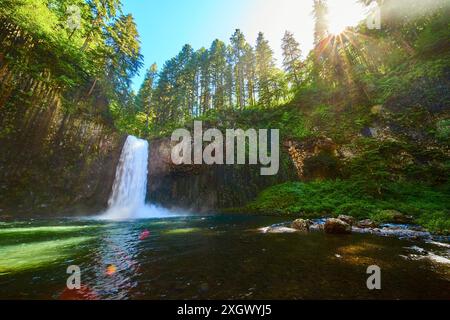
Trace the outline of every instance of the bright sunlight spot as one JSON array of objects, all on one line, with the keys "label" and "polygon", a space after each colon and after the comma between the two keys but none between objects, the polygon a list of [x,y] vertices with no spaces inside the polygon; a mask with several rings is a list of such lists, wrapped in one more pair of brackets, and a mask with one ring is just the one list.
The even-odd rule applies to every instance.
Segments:
[{"label": "bright sunlight spot", "polygon": [[348,27],[352,26],[356,26],[359,22],[365,18],[365,11],[362,5],[354,0],[328,0],[328,22],[329,32],[334,35],[337,35],[341,33]]}]

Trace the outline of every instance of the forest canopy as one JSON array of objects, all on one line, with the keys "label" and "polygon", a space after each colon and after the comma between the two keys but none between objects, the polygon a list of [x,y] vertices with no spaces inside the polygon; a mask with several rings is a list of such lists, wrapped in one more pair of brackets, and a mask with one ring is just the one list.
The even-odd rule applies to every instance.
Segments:
[{"label": "forest canopy", "polygon": [[[447,0],[409,1],[405,0],[359,1],[368,6],[378,3],[383,13],[383,27],[379,30],[368,30],[365,21],[336,35],[330,32],[327,23],[327,0],[315,0],[312,12],[315,24],[314,33],[314,49],[309,53],[300,51],[301,38],[296,40],[291,30],[282,35],[282,61],[276,63],[273,50],[263,34],[259,32],[255,46],[249,44],[241,30],[235,30],[228,41],[216,40],[207,48],[195,49],[187,43],[177,56],[170,59],[162,66],[152,65],[145,73],[145,78],[138,92],[134,93],[131,86],[133,78],[139,73],[143,65],[138,31],[132,15],[123,13],[120,0],[1,0],[0,12],[2,52],[0,77],[3,86],[18,86],[33,95],[50,100],[58,98],[69,112],[95,116],[102,120],[112,117],[115,125],[120,130],[142,136],[155,136],[166,134],[173,128],[185,124],[198,117],[212,117],[226,110],[241,111],[248,109],[266,110],[293,103],[307,105],[340,104],[344,98],[351,104],[381,104],[407,79],[396,79],[396,74],[414,65],[418,67],[407,76],[417,78],[426,74],[443,72],[441,67],[448,57],[449,7]],[[436,62],[431,67],[423,63],[432,61]],[[99,108],[91,105],[98,105],[99,100],[104,101]],[[74,28],[74,17],[80,19]],[[37,82],[45,89],[37,90]],[[2,98],[7,100],[7,89]]]},{"label": "forest canopy", "polygon": [[[140,52],[139,36],[133,17],[122,13],[120,0],[101,1],[97,0],[0,0],[0,13],[2,53],[0,57],[1,69],[0,76],[4,86],[17,85],[39,98],[46,96],[64,100],[63,106],[71,112],[79,112],[95,115],[96,111],[89,107],[92,96],[102,96],[112,104],[120,105],[125,108],[133,103],[133,94],[131,88],[131,80],[138,72],[142,65],[143,58]],[[37,83],[47,89],[36,93]]]},{"label": "forest canopy", "polygon": [[[271,47],[263,33],[259,33],[255,46],[250,45],[241,30],[236,29],[228,41],[214,40],[210,47],[197,50],[187,43],[178,54],[159,68],[154,64],[149,69],[137,95],[135,107],[136,115],[134,124],[127,123],[128,130],[134,130],[135,134],[166,135],[172,128],[191,122],[193,118],[217,119],[223,111],[266,110],[289,104],[301,105],[300,109],[315,105],[341,104],[345,102],[354,105],[373,105],[382,103],[410,77],[418,78],[434,70],[436,75],[444,70],[439,68],[448,57],[449,15],[449,4],[443,0],[409,1],[378,1],[383,15],[383,27],[379,30],[369,29],[365,20],[355,27],[350,27],[339,34],[331,34],[327,24],[327,1],[315,0],[312,12],[315,24],[314,33],[314,49],[308,53],[301,52],[299,40],[289,30],[282,37],[283,59],[277,64]],[[395,78],[402,71],[411,70],[407,77]],[[377,1],[360,1],[371,7]],[[432,63],[434,67],[429,69],[423,63]]]}]

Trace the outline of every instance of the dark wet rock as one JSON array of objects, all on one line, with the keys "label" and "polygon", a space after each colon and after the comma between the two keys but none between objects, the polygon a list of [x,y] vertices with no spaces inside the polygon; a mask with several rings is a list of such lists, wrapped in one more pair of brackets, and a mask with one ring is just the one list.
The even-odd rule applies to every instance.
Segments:
[{"label": "dark wet rock", "polygon": [[333,219],[328,219],[324,227],[325,232],[331,234],[348,234],[352,232],[352,230],[351,226],[347,223],[339,219],[337,219],[331,218]]},{"label": "dark wet rock", "polygon": [[[425,241],[426,243],[431,244],[438,247],[443,248],[445,248],[450,249],[450,237],[446,237],[446,239],[435,239],[438,237],[432,237],[432,238]],[[448,242],[446,243],[437,241],[437,240],[446,241]],[[450,250],[448,252],[450,255]]]},{"label": "dark wet rock", "polygon": [[296,169],[298,177],[301,181],[321,180],[329,178],[336,178],[339,174],[340,170],[340,166],[337,149],[337,144],[330,138],[324,136],[320,137],[312,137],[300,140],[302,141],[287,140],[284,144]]},{"label": "dark wet rock", "polygon": [[412,252],[405,256],[406,255],[402,255],[400,256],[408,260],[418,260],[427,259],[434,263],[449,265],[450,265],[450,257],[449,252],[441,251],[433,252],[436,250],[430,251],[425,249],[417,246],[413,246],[409,247],[405,247],[408,251]]},{"label": "dark wet rock", "polygon": [[437,236],[433,235],[420,226],[407,224],[394,224],[392,223],[379,225],[369,219],[360,221],[353,227],[348,223],[340,219],[330,218],[322,218],[313,220],[299,219],[292,222],[286,222],[258,229],[260,232],[276,234],[287,233],[323,232],[330,234],[348,234],[352,233],[371,234],[378,236],[391,237],[395,237],[400,239],[415,240],[419,240],[437,244],[443,247],[450,247],[450,237]]},{"label": "dark wet rock", "polygon": [[378,224],[373,221],[369,219],[365,219],[360,221],[356,224],[358,228],[374,228],[378,227]]},{"label": "dark wet rock", "polygon": [[[81,120],[75,116],[64,116],[59,109],[48,120],[48,125],[37,125],[31,129],[23,128],[17,128],[17,134],[7,137],[0,142],[0,181],[2,186],[6,186],[0,193],[0,207],[12,213],[16,217],[34,215],[50,216],[61,215],[67,216],[96,214],[106,208],[114,180],[116,168],[119,160],[125,137],[105,124],[101,124],[85,119]],[[41,127],[46,129],[41,132],[36,129]],[[27,139],[31,136],[36,136],[34,140]],[[17,168],[17,163],[25,164]],[[17,150],[14,152],[7,152],[7,150]]]},{"label": "dark wet rock", "polygon": [[356,221],[354,217],[349,216],[345,215],[340,215],[339,214],[338,219],[343,221],[348,224],[352,226],[353,225],[354,225]]},{"label": "dark wet rock", "polygon": [[291,228],[298,230],[302,232],[309,232],[309,229],[312,224],[313,224],[311,220],[299,219],[297,219],[292,223]]},{"label": "dark wet rock", "polygon": [[324,231],[324,224],[315,223],[311,225],[309,229],[311,231],[315,231],[319,232],[320,231]]},{"label": "dark wet rock", "polygon": [[177,143],[171,142],[170,137],[150,140],[150,147],[148,171],[148,180],[147,201],[157,204],[170,209],[182,209],[199,213],[220,211],[224,209],[242,207],[257,196],[260,192],[271,186],[289,181],[296,178],[296,171],[293,164],[289,162],[281,163],[279,174],[272,176],[260,176],[260,166],[244,165],[237,170],[235,166],[211,165],[176,165],[172,163],[171,158],[172,147]]}]

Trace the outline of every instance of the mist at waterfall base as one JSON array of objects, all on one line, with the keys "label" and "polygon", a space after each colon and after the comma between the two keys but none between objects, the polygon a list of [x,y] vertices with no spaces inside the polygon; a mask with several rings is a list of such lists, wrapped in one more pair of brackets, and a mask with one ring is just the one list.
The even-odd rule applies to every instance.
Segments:
[{"label": "mist at waterfall base", "polygon": [[148,163],[149,145],[148,141],[132,136],[128,136],[124,145],[116,171],[116,174],[110,198],[108,202],[108,210],[98,218],[106,220],[124,220],[173,217],[182,215],[181,213],[175,212],[153,205],[145,203],[147,190]]}]

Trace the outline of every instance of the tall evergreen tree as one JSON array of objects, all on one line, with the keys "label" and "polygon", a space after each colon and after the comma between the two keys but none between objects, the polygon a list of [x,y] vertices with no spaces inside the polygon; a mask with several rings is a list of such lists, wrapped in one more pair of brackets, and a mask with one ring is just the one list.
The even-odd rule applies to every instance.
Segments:
[{"label": "tall evergreen tree", "polygon": [[121,12],[121,4],[120,0],[88,0],[87,3],[90,8],[90,27],[87,31],[82,49],[83,51],[86,50],[91,43],[101,40],[101,35],[104,29],[108,27],[109,22],[119,13]]},{"label": "tall evergreen tree", "polygon": [[245,96],[247,97],[247,101],[245,101],[245,105],[254,105],[256,101],[256,96],[255,98],[256,90],[256,56],[253,48],[247,43],[244,49],[243,62],[243,70],[246,87],[246,92]]},{"label": "tall evergreen tree", "polygon": [[[131,79],[137,74],[143,63],[142,62],[143,58],[140,52],[139,36],[136,25],[132,16],[130,15],[118,17],[114,23],[107,29],[108,35],[106,42],[110,51],[110,55],[108,60],[108,67],[107,82],[111,82],[115,86],[115,90],[122,99],[126,99],[131,90]],[[92,93],[93,88],[92,86],[91,91]]]},{"label": "tall evergreen tree", "polygon": [[199,65],[199,76],[200,80],[199,81],[200,85],[199,102],[199,106],[198,110],[193,114],[199,115],[209,110],[211,106],[211,90],[210,83],[211,85],[210,56],[208,50],[202,48],[197,52]]},{"label": "tall evergreen tree", "polygon": [[195,93],[196,82],[195,84],[197,70],[195,61],[194,51],[191,45],[186,44],[176,58],[175,88],[176,94],[175,100],[176,104],[173,108],[177,108],[179,106],[181,110],[182,120],[188,117],[192,114],[193,104],[193,97]]},{"label": "tall evergreen tree", "polygon": [[139,110],[145,112],[146,116],[145,128],[148,133],[150,121],[150,116],[154,102],[153,100],[156,83],[157,80],[158,70],[156,63],[153,63],[147,72],[136,99],[136,103]]},{"label": "tall evergreen tree", "polygon": [[283,65],[284,69],[287,73],[289,78],[297,85],[299,85],[301,80],[301,74],[303,66],[301,59],[301,54],[302,54],[299,43],[296,40],[291,32],[286,31],[282,41],[283,61]]},{"label": "tall evergreen tree", "polygon": [[236,101],[238,108],[243,108],[245,104],[245,91],[244,68],[244,61],[243,57],[245,52],[246,42],[244,34],[238,29],[237,29],[230,39],[231,43],[232,55],[234,71],[234,86]]},{"label": "tall evergreen tree", "polygon": [[212,44],[209,50],[209,56],[211,79],[212,102],[213,108],[218,109],[222,109],[225,107],[226,83],[227,63],[226,56],[227,54],[226,49],[226,45],[221,41],[216,39]]},{"label": "tall evergreen tree", "polygon": [[234,102],[233,97],[234,93],[235,81],[234,76],[233,49],[230,44],[229,46],[228,44],[226,51],[226,55],[227,65],[225,76],[225,93],[226,101],[225,105],[229,108],[233,108],[234,106]]},{"label": "tall evergreen tree", "polygon": [[263,33],[261,32],[257,36],[256,51],[256,74],[258,81],[258,91],[259,103],[265,106],[271,106],[271,77],[273,73],[275,68],[275,64],[273,56],[273,52],[269,45],[268,41],[264,37]]}]

